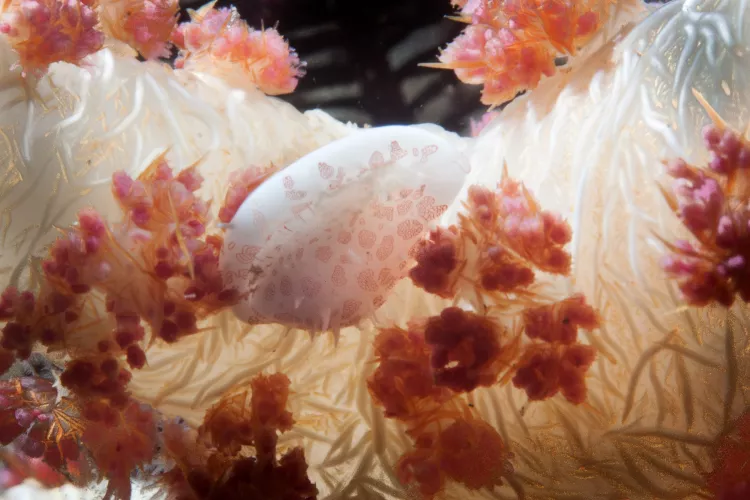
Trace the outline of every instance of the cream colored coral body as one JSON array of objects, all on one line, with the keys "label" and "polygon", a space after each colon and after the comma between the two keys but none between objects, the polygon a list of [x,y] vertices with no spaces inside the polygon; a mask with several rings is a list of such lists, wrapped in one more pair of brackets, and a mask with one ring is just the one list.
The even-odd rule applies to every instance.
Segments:
[{"label": "cream colored coral body", "polygon": [[313,331],[338,330],[357,321],[382,305],[391,289],[407,270],[410,249],[426,231],[431,229],[453,201],[470,169],[468,161],[450,141],[419,128],[395,126],[361,130],[307,155],[267,180],[245,200],[229,226],[223,248],[223,271],[229,285],[238,287],[246,297],[234,310],[239,318],[251,323],[280,323]]},{"label": "cream colored coral body", "polygon": [[[506,162],[511,176],[524,181],[546,207],[567,215],[573,227],[574,281],[559,296],[581,290],[603,314],[603,329],[588,338],[601,354],[590,372],[588,404],[574,407],[558,398],[529,405],[521,393],[499,388],[476,390],[469,401],[480,415],[499,430],[515,455],[512,486],[491,492],[471,492],[450,484],[443,498],[594,499],[707,498],[703,473],[711,469],[709,450],[714,440],[747,404],[748,350],[746,309],[687,311],[676,290],[667,283],[657,263],[665,251],[654,234],[670,239],[686,235],[656,186],[663,178],[662,159],[680,155],[696,163],[706,159],[699,140],[699,130],[709,120],[691,92],[698,89],[729,123],[742,130],[750,119],[749,77],[750,21],[744,1],[706,0],[670,3],[634,28],[628,38],[576,62],[576,69],[545,81],[541,87],[507,107],[474,144],[468,183],[494,184]],[[344,330],[337,348],[325,336],[309,341],[305,332],[276,325],[249,326],[228,314],[203,325],[213,330],[167,346],[157,344],[148,350],[148,367],[134,374],[130,387],[135,395],[170,415],[180,415],[196,425],[227,388],[245,384],[258,372],[281,371],[292,379],[291,409],[297,420],[294,430],[283,437],[282,446],[303,445],[322,498],[408,498],[392,474],[392,466],[411,445],[399,424],[383,419],[382,409],[373,405],[365,383],[372,369],[372,339],[377,326],[438,313],[447,303],[425,295],[405,280],[398,283],[374,319]],[[228,139],[233,168],[267,142],[246,146],[244,137],[265,137],[262,125],[246,136],[239,136],[243,120],[231,122],[236,135]],[[220,97],[201,90],[199,101],[227,101],[215,107],[233,117],[233,90]],[[128,119],[116,136],[159,130],[143,120]],[[285,151],[303,154],[324,141],[311,141]],[[79,93],[75,75],[63,84],[67,92]],[[284,116],[304,130],[293,110],[283,106]],[[27,206],[23,227],[39,223]],[[246,106],[277,110],[263,98]],[[203,173],[223,172],[221,162],[204,167]],[[122,148],[123,163],[134,159],[134,149]],[[44,163],[42,171],[52,179],[57,171]],[[215,123],[201,117],[178,123]],[[82,110],[92,124],[99,112]],[[278,137],[293,137],[296,132],[283,132],[280,124]],[[215,174],[216,184],[224,185],[227,176]],[[16,112],[14,120],[23,124],[23,113]],[[6,266],[23,260],[15,254]],[[20,131],[12,144],[23,144]],[[461,205],[457,202],[448,210],[454,214]]]},{"label": "cream colored coral body", "polygon": [[[472,405],[510,442],[518,479],[514,486],[529,499],[699,498],[703,484],[702,471],[711,468],[707,445],[744,406],[743,388],[735,382],[746,372],[744,316],[727,317],[722,311],[687,312],[657,264],[665,250],[652,235],[673,238],[680,234],[680,224],[662,198],[657,183],[663,181],[662,159],[676,156],[705,161],[698,133],[708,119],[690,91],[695,87],[734,125],[742,128],[750,115],[750,97],[745,77],[749,28],[740,2],[701,2],[668,4],[630,32],[630,36],[576,62],[575,70],[544,82],[540,88],[508,106],[475,142],[470,152],[473,169],[466,182],[491,186],[500,178],[504,161],[512,177],[523,180],[546,207],[566,215],[573,228],[574,279],[559,297],[581,290],[602,313],[604,329],[585,339],[601,350],[588,378],[589,404],[575,407],[557,398],[529,405],[521,393],[500,388],[480,389],[471,398]],[[397,457],[411,447],[400,426],[382,419],[382,410],[371,405],[365,382],[374,329],[367,322],[343,332],[337,350],[324,337],[308,345],[301,333],[280,338],[281,328],[261,325],[245,337],[239,327],[225,328],[222,340],[191,342],[153,355],[153,372],[136,374],[137,392],[169,411],[184,412],[191,406],[195,420],[223,389],[270,365],[290,375],[296,392],[295,410],[311,409],[295,430],[312,463],[311,473],[329,498],[364,496],[404,498],[398,484],[388,474]],[[446,305],[402,280],[377,314],[378,326],[435,313]],[[167,360],[177,352],[193,359],[179,381],[153,394],[175,366]],[[445,498],[473,498],[469,492],[451,484]],[[495,494],[514,498],[510,487]],[[191,353],[214,353],[209,361]],[[459,201],[450,208],[448,216],[460,209]],[[218,368],[235,363],[232,371]]]}]

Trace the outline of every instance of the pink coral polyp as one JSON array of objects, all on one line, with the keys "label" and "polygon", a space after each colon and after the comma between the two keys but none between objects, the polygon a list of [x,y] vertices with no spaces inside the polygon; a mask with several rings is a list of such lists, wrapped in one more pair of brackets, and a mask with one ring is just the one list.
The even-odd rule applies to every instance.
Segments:
[{"label": "pink coral polyp", "polygon": [[214,62],[222,61],[238,65],[244,69],[253,83],[266,94],[275,95],[290,93],[295,89],[299,78],[303,75],[303,65],[295,52],[275,29],[256,30],[249,27],[238,15],[234,8],[226,8],[214,9],[211,4],[191,14],[191,21],[179,25],[173,35],[172,40],[180,50],[179,56],[176,62],[176,67],[184,67],[197,58],[207,56]]},{"label": "pink coral polyp", "polygon": [[176,27],[179,4],[176,0],[112,0],[100,2],[99,10],[103,25],[107,34],[118,40],[127,44],[139,52],[144,59],[155,59],[170,56],[170,39],[172,32]]},{"label": "pink coral polyp", "polygon": [[431,66],[453,69],[460,80],[466,83],[483,85],[482,102],[494,106],[510,100],[518,93],[536,87],[543,76],[552,76],[555,71],[555,58],[559,55],[573,55],[601,26],[605,17],[587,2],[581,2],[525,0],[496,2],[492,0],[460,0],[452,3],[460,9],[460,19],[470,24],[461,35],[442,52],[439,63]]},{"label": "pink coral polyp", "polygon": [[725,306],[732,305],[737,294],[745,302],[750,301],[750,275],[748,268],[750,241],[750,211],[747,206],[748,190],[748,168],[750,164],[750,143],[739,133],[722,125],[713,124],[703,128],[704,143],[710,154],[710,160],[706,168],[696,168],[680,158],[666,162],[667,172],[673,179],[671,191],[663,191],[670,206],[693,237],[692,241],[681,239],[667,245],[671,252],[662,259],[662,267],[670,277],[676,280],[684,298],[690,305],[703,306],[716,302]]},{"label": "pink coral polyp", "polygon": [[0,17],[0,33],[8,36],[12,46],[19,54],[19,62],[25,73],[38,75],[44,73],[50,64],[57,62],[67,62],[79,65],[85,57],[99,50],[104,43],[104,34],[97,29],[98,19],[97,14],[88,1],[72,0],[16,0],[10,3],[10,7]]}]

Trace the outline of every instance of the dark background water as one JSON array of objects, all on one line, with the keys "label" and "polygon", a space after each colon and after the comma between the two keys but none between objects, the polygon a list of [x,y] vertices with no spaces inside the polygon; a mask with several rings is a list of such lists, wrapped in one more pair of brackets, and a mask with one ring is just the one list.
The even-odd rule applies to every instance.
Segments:
[{"label": "dark background water", "polygon": [[[292,95],[281,97],[302,110],[321,108],[341,120],[373,125],[429,122],[439,124],[451,130],[463,132],[469,128],[469,117],[480,115],[486,109],[479,101],[480,87],[461,84],[451,71],[431,69],[417,66],[422,62],[435,62],[440,49],[459,34],[463,25],[444,17],[455,12],[448,0],[239,0],[232,2],[222,0],[218,5],[234,4],[246,21],[256,27],[278,24],[278,28],[307,64],[307,74]],[[206,0],[187,0],[183,6],[198,7]]]}]

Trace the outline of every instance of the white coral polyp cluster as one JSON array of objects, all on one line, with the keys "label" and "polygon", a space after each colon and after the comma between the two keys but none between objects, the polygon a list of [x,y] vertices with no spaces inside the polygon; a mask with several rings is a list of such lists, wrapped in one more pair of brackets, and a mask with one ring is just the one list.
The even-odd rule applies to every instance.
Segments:
[{"label": "white coral polyp cluster", "polygon": [[[577,62],[575,68],[542,82],[539,88],[513,102],[472,142],[446,134],[470,159],[472,170],[464,184],[495,186],[506,164],[511,176],[524,182],[546,208],[565,215],[573,228],[573,272],[560,297],[579,290],[602,315],[602,327],[586,339],[600,354],[588,375],[588,403],[573,407],[558,397],[529,405],[520,391],[494,387],[475,390],[469,401],[478,413],[501,433],[513,455],[514,478],[496,491],[469,492],[451,483],[443,498],[577,498],[584,499],[707,498],[704,474],[711,470],[710,446],[747,405],[747,307],[696,310],[685,308],[674,285],[666,280],[658,264],[665,250],[656,235],[673,239],[683,231],[658,188],[665,174],[660,160],[676,157],[705,162],[699,133],[709,119],[692,91],[699,91],[727,122],[743,131],[750,116],[747,55],[750,48],[750,19],[739,0],[675,1],[651,13],[639,8],[621,15],[606,43]],[[209,193],[219,200],[230,171],[252,164],[286,165],[322,145],[356,131],[319,111],[304,113],[257,92],[231,88],[216,77],[123,59],[105,49],[91,57],[89,68],[55,65],[32,97],[12,72],[0,74],[0,156],[3,166],[0,212],[4,215],[1,257],[4,284],[27,280],[36,255],[53,237],[52,226],[69,223],[77,209],[93,203],[104,212],[112,206],[107,183],[114,169],[137,173],[167,146],[174,165],[188,165],[199,159]],[[392,466],[411,445],[400,424],[385,419],[370,397],[366,382],[373,369],[372,342],[378,328],[437,313],[448,304],[401,280],[378,310],[342,332],[337,346],[328,335],[311,339],[305,331],[277,324],[247,325],[228,313],[211,321],[210,330],[169,345],[155,344],[147,351],[148,366],[135,374],[130,386],[136,397],[168,415],[179,415],[195,425],[228,388],[246,383],[259,372],[284,372],[292,380],[291,410],[297,422],[293,430],[281,437],[282,446],[302,445],[321,498],[406,498]],[[14,56],[1,39],[0,59],[6,69]],[[464,196],[460,193],[444,220],[454,218]]]}]

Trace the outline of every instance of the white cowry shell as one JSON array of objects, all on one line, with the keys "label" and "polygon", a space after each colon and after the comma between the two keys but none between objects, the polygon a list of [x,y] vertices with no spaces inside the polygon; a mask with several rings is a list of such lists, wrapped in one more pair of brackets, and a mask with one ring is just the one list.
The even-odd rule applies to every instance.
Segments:
[{"label": "white cowry shell", "polygon": [[228,284],[248,295],[233,310],[239,318],[250,323],[280,323],[313,331],[337,330],[354,323],[379,307],[396,281],[405,275],[411,248],[437,221],[459,192],[470,167],[468,161],[452,142],[418,127],[390,126],[361,130],[312,152],[268,179],[244,201],[228,228],[223,248],[222,269]]}]

